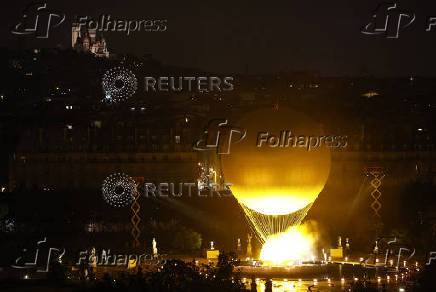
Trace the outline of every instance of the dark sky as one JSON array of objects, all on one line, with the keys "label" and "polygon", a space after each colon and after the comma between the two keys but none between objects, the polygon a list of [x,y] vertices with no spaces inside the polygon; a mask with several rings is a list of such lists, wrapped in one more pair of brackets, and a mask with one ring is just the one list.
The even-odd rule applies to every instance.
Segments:
[{"label": "dark sky", "polygon": [[425,32],[428,17],[436,15],[436,1],[400,1],[399,8],[416,13],[416,20],[411,26],[401,31],[399,39],[387,39],[382,36],[363,35],[359,30],[371,20],[371,15],[381,1],[366,0],[298,1],[245,1],[232,0],[216,1],[193,0],[175,1],[100,1],[47,1],[49,8],[64,12],[67,16],[66,23],[52,30],[49,39],[36,40],[31,36],[18,36],[10,34],[10,28],[19,22],[22,11],[30,1],[18,1],[2,0],[0,4],[1,46],[49,47],[61,43],[65,46],[71,46],[70,24],[76,15],[97,17],[101,14],[111,14],[114,19],[168,19],[168,30],[164,32],[137,32],[127,36],[122,32],[106,33],[111,50],[120,53],[133,53],[139,56],[147,52],[167,64],[188,66],[210,71],[225,72],[246,72],[253,73],[287,71],[315,71],[325,75],[353,75],[370,74],[378,76],[406,76],[413,75],[436,76],[436,26],[433,32]]}]

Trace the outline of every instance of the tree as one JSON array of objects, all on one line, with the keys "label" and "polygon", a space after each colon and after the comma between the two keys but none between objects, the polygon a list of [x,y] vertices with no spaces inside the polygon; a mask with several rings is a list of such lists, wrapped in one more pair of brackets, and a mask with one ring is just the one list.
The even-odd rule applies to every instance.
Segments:
[{"label": "tree", "polygon": [[181,227],[175,233],[173,240],[173,248],[183,251],[190,251],[199,249],[201,247],[202,239],[201,235],[197,232],[185,227]]},{"label": "tree", "polygon": [[201,246],[201,241],[202,241],[200,233],[194,231],[188,228],[182,226],[179,230],[178,229],[174,235],[173,244],[173,248],[183,251],[190,251],[199,249]]}]

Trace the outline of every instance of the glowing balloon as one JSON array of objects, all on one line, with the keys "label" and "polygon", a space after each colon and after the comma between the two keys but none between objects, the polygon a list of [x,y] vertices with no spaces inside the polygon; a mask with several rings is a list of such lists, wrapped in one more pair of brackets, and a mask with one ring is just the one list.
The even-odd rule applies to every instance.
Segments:
[{"label": "glowing balloon", "polygon": [[326,138],[320,125],[314,122],[305,116],[290,109],[280,108],[280,110],[270,109],[259,110],[248,114],[233,124],[239,128],[246,129],[246,137],[238,143],[231,144],[230,155],[221,155],[223,173],[226,182],[233,184],[230,188],[238,201],[254,211],[267,215],[283,215],[292,213],[302,209],[313,203],[323,188],[329,175],[331,162],[329,146],[339,143],[332,137]]}]

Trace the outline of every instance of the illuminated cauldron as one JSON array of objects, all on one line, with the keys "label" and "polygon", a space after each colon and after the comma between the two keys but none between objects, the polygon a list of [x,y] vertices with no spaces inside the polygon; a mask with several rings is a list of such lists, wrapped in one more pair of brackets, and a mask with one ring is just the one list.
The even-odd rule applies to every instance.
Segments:
[{"label": "illuminated cauldron", "polygon": [[226,182],[233,184],[230,188],[252,223],[261,241],[265,242],[270,236],[283,232],[300,223],[323,188],[329,175],[331,159],[329,148],[339,143],[335,137],[326,137],[321,126],[304,115],[287,108],[280,108],[279,110],[271,109],[258,110],[246,115],[236,122],[235,126],[246,130],[246,137],[241,141],[231,145],[230,154],[221,156],[224,177]]}]

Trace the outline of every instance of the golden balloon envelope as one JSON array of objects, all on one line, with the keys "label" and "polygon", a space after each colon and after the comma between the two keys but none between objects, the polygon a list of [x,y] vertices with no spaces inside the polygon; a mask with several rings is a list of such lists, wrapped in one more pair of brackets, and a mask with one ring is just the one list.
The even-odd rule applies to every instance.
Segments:
[{"label": "golden balloon envelope", "polygon": [[[324,186],[329,176],[331,160],[329,148],[323,143],[318,147],[311,147],[309,152],[307,144],[302,143],[312,137],[319,137],[324,136],[321,126],[304,115],[287,108],[281,108],[277,110],[273,109],[259,110],[248,114],[234,124],[235,126],[246,130],[246,138],[239,142],[231,144],[230,155],[221,155],[223,173],[226,182],[232,184],[230,188],[237,200],[249,208],[265,215],[286,215],[299,210],[314,202]],[[258,148],[260,138],[263,138],[262,145]],[[296,143],[301,135],[301,141]],[[288,140],[291,135],[294,139]]]}]

